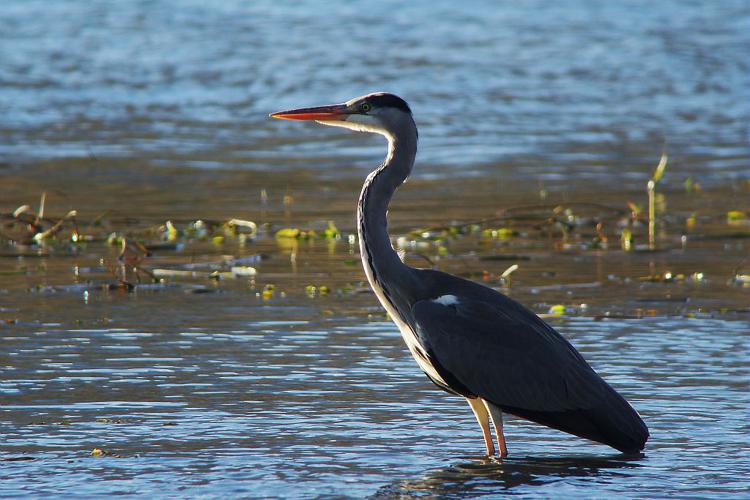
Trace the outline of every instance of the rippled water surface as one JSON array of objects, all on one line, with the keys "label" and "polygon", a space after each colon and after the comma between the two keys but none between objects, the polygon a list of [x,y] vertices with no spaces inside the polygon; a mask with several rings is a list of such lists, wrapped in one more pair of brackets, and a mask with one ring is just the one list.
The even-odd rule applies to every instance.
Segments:
[{"label": "rippled water surface", "polygon": [[356,177],[369,167],[358,150],[376,152],[371,138],[352,139],[346,131],[312,130],[302,140],[296,127],[266,120],[268,112],[295,106],[341,101],[378,89],[399,93],[412,104],[421,133],[420,161],[431,166],[422,175],[494,175],[499,163],[517,178],[553,180],[570,174],[602,181],[633,182],[651,169],[665,147],[687,176],[713,172],[704,181],[737,176],[747,171],[750,155],[747,143],[750,9],[745,1],[525,2],[521,5],[483,2],[460,8],[453,2],[360,2],[305,6],[275,1],[205,3],[194,1],[74,2],[40,0],[5,2],[0,17],[0,83],[4,97],[0,103],[0,153],[11,162],[42,158],[138,158],[142,164],[265,169],[292,168],[309,161],[332,175],[341,175],[341,166],[357,165]]},{"label": "rippled water surface", "polygon": [[[107,315],[111,324],[131,324],[131,328],[67,328],[57,325],[19,326],[3,333],[3,456],[7,461],[2,465],[3,491],[7,495],[68,493],[99,495],[113,493],[176,495],[280,496],[434,494],[469,496],[505,491],[543,496],[609,494],[634,496],[740,494],[750,487],[748,476],[747,363],[748,335],[746,323],[713,319],[567,320],[556,324],[608,380],[626,394],[650,426],[651,438],[643,458],[624,458],[605,446],[588,443],[514,418],[505,424],[512,458],[500,462],[484,459],[480,433],[464,401],[436,390],[416,369],[391,323],[359,313],[343,314],[332,299],[306,306],[253,305],[240,296],[173,298],[168,294],[157,297],[129,297],[115,310],[101,297],[88,304],[90,316]],[[121,457],[89,457],[92,448],[107,449]],[[55,307],[74,309],[67,298],[57,296]],[[131,316],[152,318],[147,324],[133,325]],[[165,313],[180,320],[159,320]]]},{"label": "rippled water surface", "polygon": [[[509,493],[533,497],[741,497],[750,493],[750,318],[748,90],[750,83],[750,8],[745,1],[519,2],[348,2],[344,3],[144,1],[121,2],[5,1],[0,12],[0,443],[0,497],[133,495],[161,497],[479,497]],[[270,121],[267,113],[288,107],[341,101],[373,90],[391,90],[409,100],[421,131],[415,177],[396,195],[390,217],[393,239],[410,265],[437,268],[497,287],[542,315],[561,307],[565,314],[549,319],[640,412],[652,432],[644,455],[635,458],[525,421],[507,419],[508,459],[487,459],[478,426],[464,400],[438,391],[420,372],[363,279],[352,217],[361,180],[385,153],[382,141],[336,129]],[[663,149],[669,153],[668,169],[658,185],[655,250],[645,248],[644,187]],[[44,230],[76,209],[59,234],[33,241],[41,192],[45,193]],[[258,233],[244,239],[222,224],[233,218],[258,222]],[[314,229],[317,238],[294,240],[273,237],[282,228]],[[253,276],[231,276],[230,265],[254,266]],[[339,227],[341,239],[321,237],[330,220]],[[623,249],[623,228],[633,229],[633,248]],[[27,203],[26,223],[12,213]],[[161,283],[151,279],[156,271],[171,272]],[[516,263],[510,281],[500,276]]]}]

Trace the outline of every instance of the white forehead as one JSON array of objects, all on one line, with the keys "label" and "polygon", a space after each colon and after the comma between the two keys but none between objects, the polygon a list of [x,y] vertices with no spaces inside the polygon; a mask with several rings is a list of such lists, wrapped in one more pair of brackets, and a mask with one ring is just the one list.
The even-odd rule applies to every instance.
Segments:
[{"label": "white forehead", "polygon": [[351,106],[356,103],[363,99],[364,99],[369,96],[368,95],[364,95],[364,96],[357,97],[345,102],[345,105],[350,106]]}]

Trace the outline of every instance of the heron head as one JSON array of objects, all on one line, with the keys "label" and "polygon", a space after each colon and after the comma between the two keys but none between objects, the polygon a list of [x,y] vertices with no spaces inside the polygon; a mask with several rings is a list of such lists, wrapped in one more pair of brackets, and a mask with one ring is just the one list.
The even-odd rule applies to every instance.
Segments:
[{"label": "heron head", "polygon": [[393,135],[404,124],[413,124],[410,108],[404,100],[394,94],[378,92],[355,98],[341,104],[289,110],[273,113],[269,116],[275,118],[293,120],[312,120],[325,125],[347,128],[353,130],[380,134],[388,137]]}]

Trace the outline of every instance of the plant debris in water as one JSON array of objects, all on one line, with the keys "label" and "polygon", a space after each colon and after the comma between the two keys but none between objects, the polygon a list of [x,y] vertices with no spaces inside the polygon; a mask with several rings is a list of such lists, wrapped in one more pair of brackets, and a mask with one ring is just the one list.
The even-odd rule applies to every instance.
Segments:
[{"label": "plant debris in water", "polygon": [[[49,259],[96,257],[96,265],[73,266],[74,283],[38,281],[28,289],[34,293],[80,292],[86,298],[90,292],[115,292],[154,291],[180,288],[191,294],[213,293],[236,282],[265,302],[285,298],[288,293],[318,298],[333,294],[340,296],[368,289],[351,283],[361,280],[356,233],[341,231],[334,220],[326,219],[311,222],[305,226],[286,225],[236,216],[216,220],[204,217],[151,221],[134,217],[116,218],[106,211],[86,220],[76,209],[57,211],[54,198],[42,193],[37,211],[27,204],[0,213],[0,258],[13,258],[17,262],[14,268],[0,269],[0,279],[22,278],[29,280],[43,272]],[[617,277],[608,282],[705,286],[750,287],[748,263],[737,261],[733,272],[717,276],[711,266],[700,267],[670,263],[675,251],[684,252],[710,241],[731,241],[744,248],[750,232],[746,206],[705,213],[699,206],[672,212],[666,211],[666,193],[655,191],[666,170],[667,158],[664,154],[648,183],[648,211],[630,200],[617,204],[574,202],[505,207],[485,218],[404,230],[392,229],[395,249],[412,265],[444,269],[506,290],[529,278],[526,273],[549,255],[579,255],[585,259],[608,255],[667,252],[662,262],[648,269],[648,273]],[[297,281],[293,288],[278,288],[279,272],[298,273],[310,267],[309,256],[321,251],[356,276],[345,283],[328,283],[323,275]],[[554,315],[582,313],[581,309],[560,303],[541,309],[542,313]],[[708,194],[691,178],[682,194],[690,199]],[[562,284],[532,288],[571,290],[579,284]],[[18,318],[3,318],[10,325]],[[39,260],[40,266],[37,270],[31,260]],[[314,267],[304,272],[315,273]]]}]

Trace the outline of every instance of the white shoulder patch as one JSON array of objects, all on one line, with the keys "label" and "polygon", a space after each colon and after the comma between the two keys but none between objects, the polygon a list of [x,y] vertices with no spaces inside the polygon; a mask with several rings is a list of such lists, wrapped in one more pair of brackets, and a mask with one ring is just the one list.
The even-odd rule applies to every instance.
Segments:
[{"label": "white shoulder patch", "polygon": [[454,305],[458,303],[458,298],[454,295],[444,295],[432,300],[434,301],[433,302],[446,306]]}]

